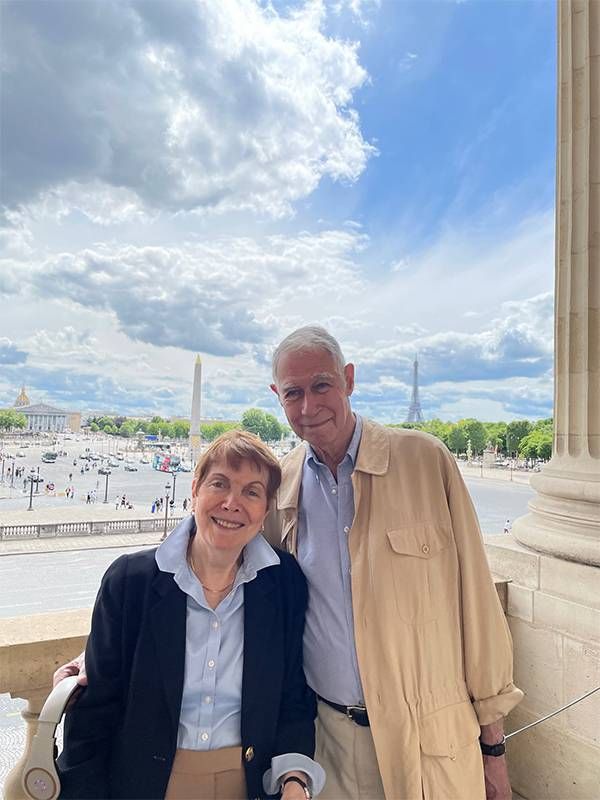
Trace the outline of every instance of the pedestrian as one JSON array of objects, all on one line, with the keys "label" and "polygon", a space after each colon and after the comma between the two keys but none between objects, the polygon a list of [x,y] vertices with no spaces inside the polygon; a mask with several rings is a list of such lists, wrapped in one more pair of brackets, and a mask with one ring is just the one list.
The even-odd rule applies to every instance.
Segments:
[{"label": "pedestrian", "polygon": [[154,514],[156,511],[156,503],[155,500],[152,504],[151,509],[151,514]]},{"label": "pedestrian", "polygon": [[91,498],[90,493],[88,490],[86,497],[86,504],[90,504],[91,502]]},{"label": "pedestrian", "polygon": [[183,511],[186,512],[187,510],[187,505],[188,503],[187,498],[188,497],[184,498],[182,506],[183,507]]},{"label": "pedestrian", "polygon": [[116,510],[119,510],[120,506],[120,499],[118,496],[116,499],[115,506]]},{"label": "pedestrian", "polygon": [[504,524],[503,534],[509,534],[511,530],[511,526],[510,519],[507,518]]}]

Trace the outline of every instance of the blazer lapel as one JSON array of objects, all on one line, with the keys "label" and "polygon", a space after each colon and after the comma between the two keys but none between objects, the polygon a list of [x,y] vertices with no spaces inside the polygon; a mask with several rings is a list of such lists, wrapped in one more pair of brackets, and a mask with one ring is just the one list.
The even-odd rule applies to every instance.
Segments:
[{"label": "blazer lapel", "polygon": [[177,728],[180,713],[184,678],[186,631],[186,595],[179,588],[175,582],[172,574],[158,571],[152,586],[155,595],[155,601],[151,610],[152,627],[160,676],[165,693],[167,705],[174,724]]},{"label": "blazer lapel", "polygon": [[269,692],[269,664],[272,648],[272,634],[277,615],[280,611],[279,605],[276,601],[275,588],[276,588],[275,569],[267,568],[258,572],[256,578],[244,585],[244,647],[242,693],[242,740],[245,740],[247,721],[254,715],[254,719],[260,718],[260,710],[263,704],[261,692]]}]

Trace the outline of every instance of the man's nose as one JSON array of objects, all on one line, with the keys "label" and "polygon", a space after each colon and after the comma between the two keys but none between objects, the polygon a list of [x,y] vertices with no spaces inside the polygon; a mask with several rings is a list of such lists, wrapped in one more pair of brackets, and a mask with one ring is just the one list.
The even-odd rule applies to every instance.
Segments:
[{"label": "man's nose", "polygon": [[316,405],[315,398],[308,392],[306,392],[303,398],[301,411],[303,415],[310,416],[314,413]]}]

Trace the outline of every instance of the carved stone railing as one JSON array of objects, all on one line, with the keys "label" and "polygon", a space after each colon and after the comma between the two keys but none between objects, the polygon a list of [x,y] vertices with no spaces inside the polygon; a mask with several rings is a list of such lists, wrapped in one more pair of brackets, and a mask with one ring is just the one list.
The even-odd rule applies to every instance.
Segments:
[{"label": "carved stone railing", "polygon": [[[108,520],[60,522],[50,524],[0,525],[0,541],[9,541],[58,537],[104,535],[130,533],[148,533],[164,531],[165,519],[161,515],[151,518],[144,518],[138,519],[124,518]],[[171,529],[184,518],[180,516],[168,516],[168,528]]]}]

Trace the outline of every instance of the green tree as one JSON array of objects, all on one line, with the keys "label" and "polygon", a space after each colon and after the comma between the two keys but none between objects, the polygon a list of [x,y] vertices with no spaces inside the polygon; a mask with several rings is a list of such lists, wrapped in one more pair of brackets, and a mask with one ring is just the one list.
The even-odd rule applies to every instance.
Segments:
[{"label": "green tree", "polygon": [[547,461],[552,456],[552,429],[540,427],[541,428],[535,428],[521,440],[519,448],[519,455],[524,458],[533,459],[539,458]]},{"label": "green tree", "polygon": [[492,446],[496,448],[501,452],[506,452],[506,433],[507,425],[503,422],[483,422],[486,434],[486,444],[488,440],[492,445]]},{"label": "green tree", "polygon": [[473,453],[478,454],[482,453],[486,445],[486,432],[482,423],[475,419],[471,418],[467,418],[459,421],[457,424],[464,432],[466,440],[470,440]]},{"label": "green tree", "polygon": [[173,437],[176,439],[184,439],[188,437],[190,428],[190,423],[184,420],[176,420],[171,423],[172,427]]},{"label": "green tree", "polygon": [[200,429],[203,440],[211,442],[223,433],[229,430],[241,427],[238,423],[222,422],[217,421],[217,422],[201,425]]},{"label": "green tree", "polygon": [[24,414],[13,409],[7,409],[3,410],[0,410],[0,429],[9,431],[16,429],[24,429],[27,425],[27,419]]},{"label": "green tree", "polygon": [[265,412],[257,408],[250,408],[242,416],[241,422],[242,428],[256,434],[264,441],[273,441],[279,439],[284,429],[276,418],[271,414]]},{"label": "green tree", "polygon": [[506,433],[507,454],[511,455],[515,453],[519,452],[521,440],[532,430],[532,423],[524,419],[522,420],[515,420],[508,423]]},{"label": "green tree", "polygon": [[95,421],[90,424],[90,431],[94,432],[94,433],[99,431],[100,429],[97,423]]},{"label": "green tree", "polygon": [[457,424],[453,424],[450,429],[448,436],[448,447],[457,455],[466,451],[467,444],[467,437],[464,428]]},{"label": "green tree", "polygon": [[118,430],[119,435],[126,438],[130,438],[134,436],[136,431],[136,421],[129,419],[124,421],[123,421]]}]

